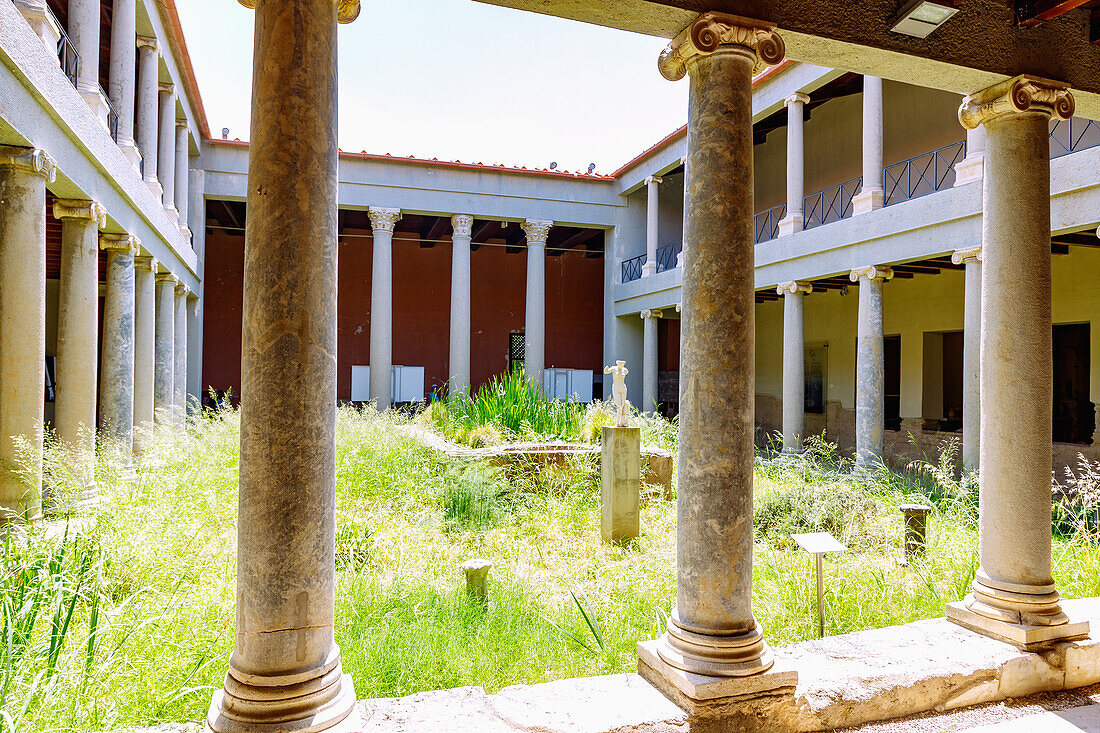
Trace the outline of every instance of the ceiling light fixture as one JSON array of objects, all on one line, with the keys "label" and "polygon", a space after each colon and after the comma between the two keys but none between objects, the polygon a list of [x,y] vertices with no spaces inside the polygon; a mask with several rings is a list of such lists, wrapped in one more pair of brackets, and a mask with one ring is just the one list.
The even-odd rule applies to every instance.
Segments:
[{"label": "ceiling light fixture", "polygon": [[950,6],[925,0],[912,0],[904,5],[895,19],[890,29],[894,32],[920,38],[925,38],[954,15],[959,9]]}]

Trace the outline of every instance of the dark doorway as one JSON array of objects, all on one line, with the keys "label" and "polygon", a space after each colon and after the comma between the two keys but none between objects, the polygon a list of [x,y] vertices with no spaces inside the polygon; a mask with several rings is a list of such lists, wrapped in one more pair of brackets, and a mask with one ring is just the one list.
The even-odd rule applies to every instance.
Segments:
[{"label": "dark doorway", "polygon": [[1091,440],[1095,427],[1095,415],[1093,403],[1089,401],[1090,347],[1090,324],[1056,324],[1053,329],[1054,386],[1053,415],[1053,441],[1058,442],[1086,444]]},{"label": "dark doorway", "polygon": [[943,417],[940,423],[940,430],[947,432],[956,432],[962,430],[962,391],[964,332],[958,331],[942,333],[943,345],[942,407]]},{"label": "dark doorway", "polygon": [[885,429],[895,431],[901,428],[900,408],[900,373],[901,339],[900,335],[893,335],[884,337],[884,364],[885,368],[884,395],[884,415]]}]

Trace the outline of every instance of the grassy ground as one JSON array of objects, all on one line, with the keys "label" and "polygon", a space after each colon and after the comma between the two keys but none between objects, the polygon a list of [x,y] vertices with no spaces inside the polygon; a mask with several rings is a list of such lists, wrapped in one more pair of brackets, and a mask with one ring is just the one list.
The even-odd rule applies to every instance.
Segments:
[{"label": "grassy ground", "polygon": [[[503,474],[484,467],[445,462],[394,431],[389,419],[342,408],[338,423],[337,640],[360,697],[392,696],[471,683],[492,690],[511,684],[633,670],[635,642],[658,635],[674,599],[675,504],[650,492],[642,505],[643,536],[628,548],[609,547],[599,540],[598,478],[592,463]],[[192,424],[186,435],[165,431],[150,437],[151,449],[131,480],[107,457],[98,466],[105,504],[78,523],[7,544],[0,589],[4,621],[0,730],[100,730],[159,722],[200,719],[224,674],[232,646],[238,416],[230,411]],[[897,505],[913,497],[914,483],[891,477],[864,486],[836,476],[825,462],[806,469],[762,461],[757,468],[755,610],[770,642],[780,644],[812,637],[813,581],[810,558],[790,547],[789,531],[829,528],[852,549],[828,560],[827,632],[837,633],[942,615],[944,603],[963,596],[977,566],[974,509],[962,496],[937,501],[927,562],[908,569],[898,567],[902,527]],[[1055,548],[1055,578],[1066,597],[1100,594],[1100,551],[1090,542],[1059,540]],[[493,559],[490,606],[483,611],[465,602],[459,563],[478,556]],[[37,621],[28,635],[20,636],[32,616]]]}]

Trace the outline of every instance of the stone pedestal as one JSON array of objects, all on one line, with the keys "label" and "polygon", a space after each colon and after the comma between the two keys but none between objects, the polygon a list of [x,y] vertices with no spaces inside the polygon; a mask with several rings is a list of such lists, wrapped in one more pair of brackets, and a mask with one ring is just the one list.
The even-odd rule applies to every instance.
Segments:
[{"label": "stone pedestal", "polygon": [[372,225],[372,271],[371,290],[370,361],[369,396],[379,411],[384,411],[392,405],[392,240],[395,223],[401,219],[401,211],[397,209],[370,207],[368,212]]},{"label": "stone pedestal", "polygon": [[553,221],[542,221],[526,220],[523,225],[527,242],[527,260],[525,314],[525,371],[532,383],[541,388],[543,384],[543,375],[545,364],[545,252],[547,238],[553,225]]},{"label": "stone pedestal", "polygon": [[640,490],[640,428],[604,426],[602,430],[601,481],[601,537],[605,542],[624,543],[637,537],[640,532],[639,510]]}]

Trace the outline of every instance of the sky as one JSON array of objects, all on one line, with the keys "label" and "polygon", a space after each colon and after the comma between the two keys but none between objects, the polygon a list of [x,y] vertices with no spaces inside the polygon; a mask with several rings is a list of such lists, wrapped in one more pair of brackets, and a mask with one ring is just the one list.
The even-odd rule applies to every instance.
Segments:
[{"label": "sky", "polygon": [[[561,169],[582,170],[596,162],[598,172],[609,173],[686,122],[687,82],[668,83],[657,71],[657,57],[667,40],[463,0],[363,0],[362,13],[354,23],[339,27],[339,145],[344,150],[545,168],[556,161]],[[176,0],[177,7],[213,136],[227,126],[230,138],[248,139],[251,76],[253,12],[230,0]]]}]

